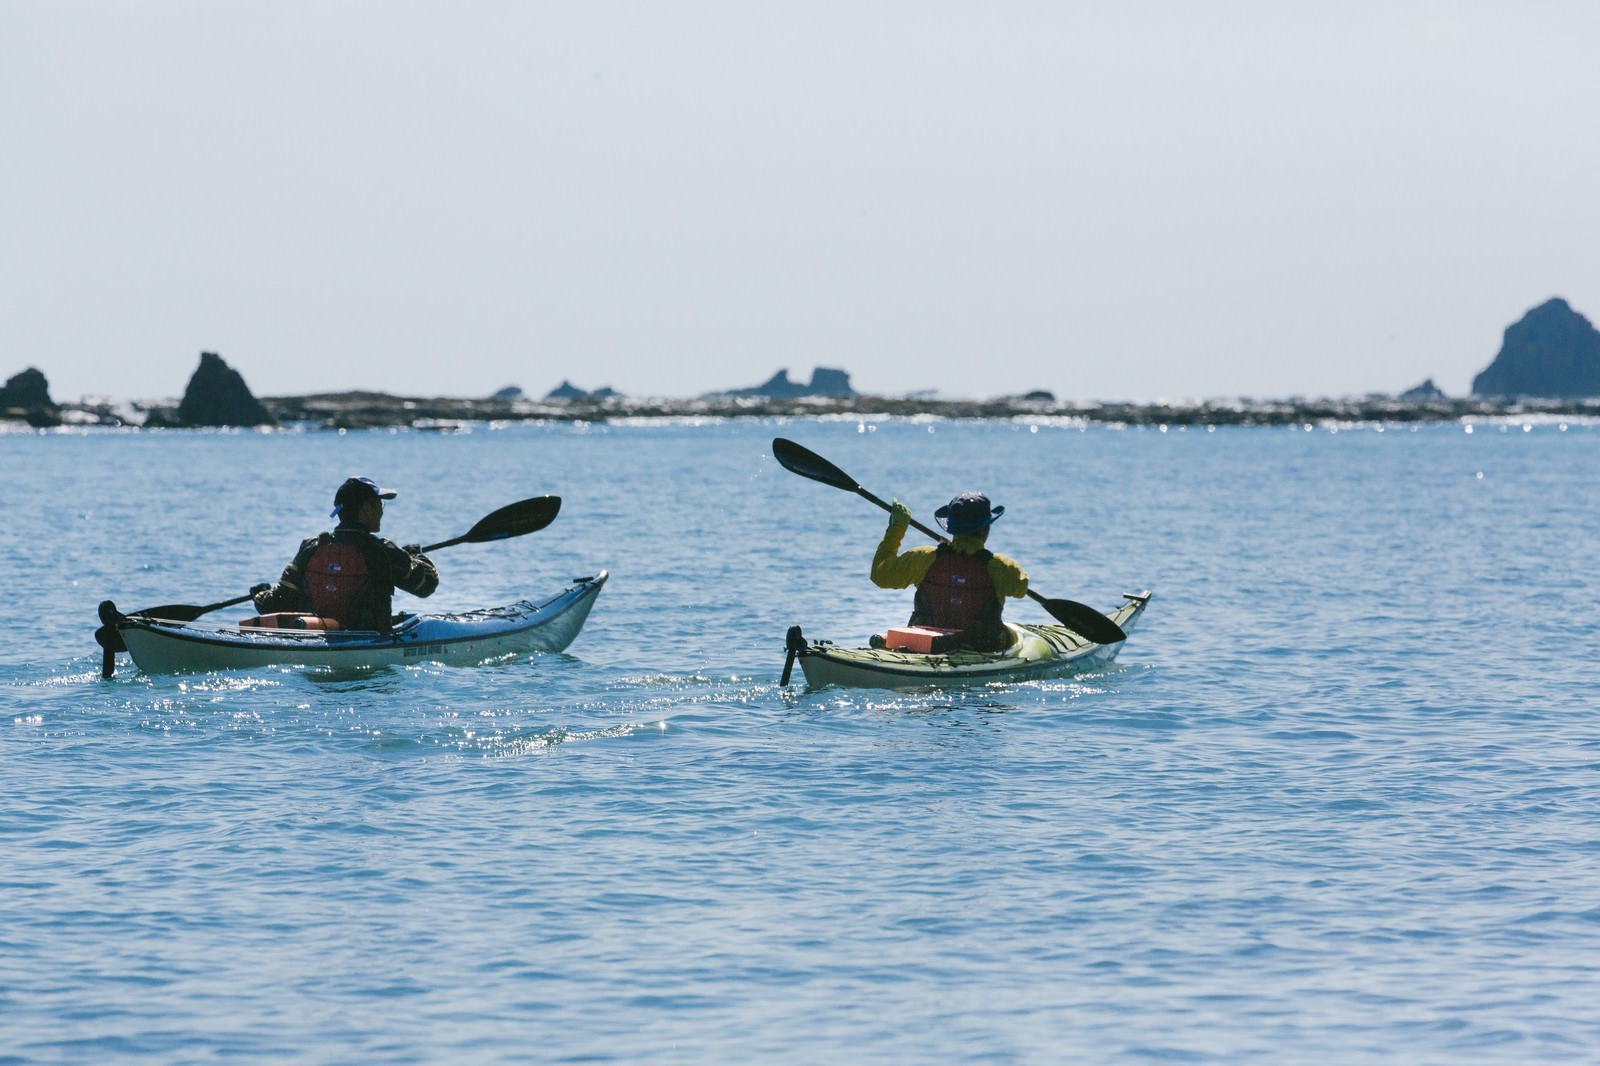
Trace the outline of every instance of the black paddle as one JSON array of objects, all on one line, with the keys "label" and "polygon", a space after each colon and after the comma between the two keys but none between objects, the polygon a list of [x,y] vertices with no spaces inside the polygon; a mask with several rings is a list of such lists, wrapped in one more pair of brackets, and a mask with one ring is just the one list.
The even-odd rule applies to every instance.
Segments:
[{"label": "black paddle", "polygon": [[[862,487],[837,466],[798,443],[782,438],[775,438],[772,445],[775,458],[788,470],[801,476],[830,486],[855,493],[886,511],[892,511],[892,506]],[[1063,599],[1047,599],[1029,588],[1027,595],[1038,603],[1061,624],[1092,641],[1101,644],[1117,643],[1126,639],[1124,631],[1107,616],[1085,604]],[[941,543],[948,543],[947,537],[912,518],[911,525]]]},{"label": "black paddle", "polygon": [[[503,507],[482,518],[465,534],[421,548],[425,553],[462,543],[476,543],[513,538],[543,529],[557,517],[561,504],[561,497],[548,495],[524,500]],[[113,655],[127,649],[115,627],[118,621],[127,617],[141,617],[179,622],[189,622],[211,612],[251,600],[252,594],[246,594],[207,605],[174,604],[139,610],[126,615],[118,612],[112,600],[103,601],[99,607],[99,615],[103,624],[94,636],[104,649],[103,674],[111,677]]]}]

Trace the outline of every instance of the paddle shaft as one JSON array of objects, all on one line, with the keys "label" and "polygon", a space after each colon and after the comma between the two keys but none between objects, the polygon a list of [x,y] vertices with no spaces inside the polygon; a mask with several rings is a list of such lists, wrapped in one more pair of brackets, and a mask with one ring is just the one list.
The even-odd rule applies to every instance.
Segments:
[{"label": "paddle shaft", "polygon": [[[204,614],[227,607],[239,604],[252,599],[253,593],[247,593],[242,595],[198,608],[194,617],[197,618]],[[161,617],[161,615],[153,613],[161,610],[161,608],[153,608],[134,612],[148,617]]]},{"label": "paddle shaft", "polygon": [[[183,618],[175,618],[171,620],[190,621],[217,610],[243,603],[253,598],[252,592],[203,606],[183,605],[171,605],[140,610],[131,613],[128,617],[137,616],[163,618],[170,617],[160,612],[177,612],[187,616]],[[467,540],[467,534],[449,540],[426,546],[419,550],[423,553],[432,552]]]},{"label": "paddle shaft", "polygon": [[[892,505],[886,502],[861,486],[857,485],[854,489],[858,495],[888,512],[892,513]],[[912,517],[909,524],[940,543],[948,543],[948,539],[942,534]]]}]

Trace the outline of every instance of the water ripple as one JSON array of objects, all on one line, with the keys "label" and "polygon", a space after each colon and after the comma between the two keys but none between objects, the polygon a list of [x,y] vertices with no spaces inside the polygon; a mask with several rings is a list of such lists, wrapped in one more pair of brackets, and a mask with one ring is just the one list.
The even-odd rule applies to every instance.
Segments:
[{"label": "water ripple", "polygon": [[[1,1061],[630,1061],[1581,1062],[1599,1042],[1600,899],[1594,644],[1600,557],[1589,490],[1600,434],[1229,430],[1189,434],[1086,428],[799,423],[404,435],[10,436],[0,527],[14,547],[16,616],[34,619],[0,654],[4,927],[0,929]],[[559,526],[529,539],[441,554],[450,609],[608,565],[615,576],[570,652],[465,668],[424,665],[341,677],[283,669],[181,678],[99,674],[94,603],[206,601],[275,571],[318,513],[305,499],[304,470],[330,465],[392,472],[409,490],[392,517],[407,530],[449,529],[493,500],[557,491],[567,500]],[[872,692],[778,686],[787,624],[852,641],[907,610],[908,597],[870,589],[861,575],[882,515],[776,468],[766,443],[778,431],[803,438],[873,485],[923,504],[948,498],[953,471],[1008,501],[1003,537],[1042,589],[1096,603],[1148,586],[1160,596],[1115,668],[1091,676],[954,691]],[[176,485],[222,487],[251,469],[254,498],[221,492],[203,530],[180,508],[150,508]],[[94,501],[65,528],[48,500]]]}]

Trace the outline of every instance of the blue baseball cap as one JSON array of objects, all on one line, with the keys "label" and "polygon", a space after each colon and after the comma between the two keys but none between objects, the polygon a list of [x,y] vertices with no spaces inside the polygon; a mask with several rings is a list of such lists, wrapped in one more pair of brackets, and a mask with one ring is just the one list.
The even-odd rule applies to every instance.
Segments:
[{"label": "blue baseball cap", "polygon": [[370,478],[357,476],[346,479],[336,492],[334,508],[329,517],[337,517],[346,504],[362,502],[373,499],[393,499],[398,495],[394,490],[381,488]]}]

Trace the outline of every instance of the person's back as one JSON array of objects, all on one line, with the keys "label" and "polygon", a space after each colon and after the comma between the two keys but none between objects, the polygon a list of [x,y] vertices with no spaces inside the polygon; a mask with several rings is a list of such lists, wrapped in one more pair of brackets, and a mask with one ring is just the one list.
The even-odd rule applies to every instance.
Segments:
[{"label": "person's back", "polygon": [[423,598],[436,590],[440,576],[433,562],[415,545],[401,547],[377,535],[381,527],[384,500],[395,498],[396,492],[379,488],[370,478],[347,478],[336,494],[333,515],[341,520],[336,528],[305,540],[275,586],[257,586],[253,598],[259,612],[304,612],[334,620],[343,629],[386,631],[392,625],[392,594],[397,588]]},{"label": "person's back", "polygon": [[989,551],[985,546],[990,525],[1005,512],[1003,507],[991,507],[986,495],[964,492],[935,513],[936,521],[953,536],[950,543],[898,551],[911,517],[908,509],[896,501],[892,505],[889,525],[875,553],[870,574],[875,585],[886,588],[917,587],[910,625],[956,630],[948,645],[986,651],[1004,650],[1013,640],[1002,619],[1004,598],[1026,596],[1028,577],[1012,559]]}]

